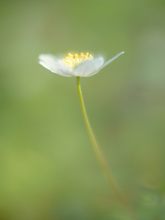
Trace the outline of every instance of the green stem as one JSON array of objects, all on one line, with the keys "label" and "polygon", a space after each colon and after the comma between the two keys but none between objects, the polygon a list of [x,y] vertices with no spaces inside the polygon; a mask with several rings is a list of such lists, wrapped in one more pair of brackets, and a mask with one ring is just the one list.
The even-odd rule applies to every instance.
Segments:
[{"label": "green stem", "polygon": [[77,77],[77,88],[78,94],[80,101],[81,110],[83,115],[84,120],[88,135],[90,140],[95,154],[97,159],[101,166],[103,172],[109,183],[112,190],[114,194],[120,202],[125,203],[123,195],[121,193],[118,185],[112,174],[112,172],[104,155],[97,141],[94,133],[92,128],[88,117],[86,108],[85,104],[81,87],[80,78],[81,77]]}]

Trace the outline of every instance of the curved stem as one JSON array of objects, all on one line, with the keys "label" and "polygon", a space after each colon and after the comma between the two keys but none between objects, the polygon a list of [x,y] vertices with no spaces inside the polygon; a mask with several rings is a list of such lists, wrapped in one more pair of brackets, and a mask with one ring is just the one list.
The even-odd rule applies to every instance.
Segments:
[{"label": "curved stem", "polygon": [[113,192],[116,196],[120,202],[125,203],[123,195],[121,193],[118,185],[112,174],[112,172],[104,155],[102,150],[97,141],[94,133],[92,128],[88,117],[86,108],[85,104],[81,87],[80,81],[80,77],[77,77],[77,85],[78,97],[79,95],[81,109],[83,116],[87,132],[93,148],[95,154],[98,161],[99,162],[103,172],[108,181]]}]

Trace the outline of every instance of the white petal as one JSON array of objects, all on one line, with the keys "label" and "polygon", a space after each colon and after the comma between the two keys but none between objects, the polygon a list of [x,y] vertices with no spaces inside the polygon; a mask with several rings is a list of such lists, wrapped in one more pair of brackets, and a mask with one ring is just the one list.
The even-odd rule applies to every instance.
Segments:
[{"label": "white petal", "polygon": [[69,67],[65,66],[61,59],[58,58],[50,54],[41,54],[39,57],[39,63],[47,69],[54,73],[56,73],[56,74],[68,77],[71,76],[70,71],[71,73],[71,69]]},{"label": "white petal", "polygon": [[97,57],[91,60],[86,61],[80,64],[74,69],[73,74],[74,76],[78,76],[85,77],[94,75],[103,65],[104,63],[104,58],[100,56],[101,57]]},{"label": "white petal", "polygon": [[121,52],[117,54],[113,57],[107,61],[105,63],[101,68],[101,69],[105,67],[111,63],[125,53],[123,50],[122,52]]}]

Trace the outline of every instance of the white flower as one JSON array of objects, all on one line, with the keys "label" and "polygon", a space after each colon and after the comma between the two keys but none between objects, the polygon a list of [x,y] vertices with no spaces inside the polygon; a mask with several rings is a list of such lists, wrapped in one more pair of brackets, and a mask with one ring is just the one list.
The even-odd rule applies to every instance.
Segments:
[{"label": "white flower", "polygon": [[56,74],[67,77],[75,76],[75,77],[79,76],[80,77],[86,77],[94,75],[100,71],[102,69],[108,65],[119,57],[124,54],[124,52],[120,52],[110,59],[106,61],[104,60],[103,56],[94,56],[91,54],[87,52],[88,53],[68,53],[66,56],[62,57],[57,57],[50,54],[41,54],[39,57],[39,63],[47,69]]}]

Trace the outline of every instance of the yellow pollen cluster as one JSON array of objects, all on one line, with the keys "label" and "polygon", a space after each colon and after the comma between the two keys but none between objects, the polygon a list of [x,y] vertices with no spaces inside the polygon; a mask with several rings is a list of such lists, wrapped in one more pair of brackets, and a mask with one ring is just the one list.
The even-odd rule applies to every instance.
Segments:
[{"label": "yellow pollen cluster", "polygon": [[80,52],[82,53],[69,53],[65,56],[63,60],[65,64],[72,68],[76,67],[76,66],[85,61],[93,59],[93,56],[88,52],[84,52],[86,53]]}]

